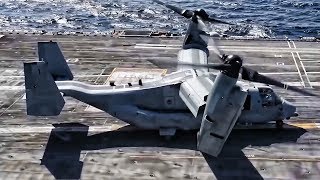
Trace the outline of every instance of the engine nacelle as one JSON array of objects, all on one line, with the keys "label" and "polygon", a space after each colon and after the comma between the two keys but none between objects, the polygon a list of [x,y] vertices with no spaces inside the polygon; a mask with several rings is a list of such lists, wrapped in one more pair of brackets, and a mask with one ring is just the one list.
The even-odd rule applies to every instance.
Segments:
[{"label": "engine nacelle", "polygon": [[232,78],[222,73],[219,73],[214,83],[210,93],[207,99],[206,107],[204,113],[202,120],[201,127],[198,136],[198,149],[203,152],[204,152],[213,156],[218,156],[223,146],[241,113],[242,108],[244,104],[247,94],[247,90],[243,89],[243,87],[236,85],[237,80],[236,78]]}]

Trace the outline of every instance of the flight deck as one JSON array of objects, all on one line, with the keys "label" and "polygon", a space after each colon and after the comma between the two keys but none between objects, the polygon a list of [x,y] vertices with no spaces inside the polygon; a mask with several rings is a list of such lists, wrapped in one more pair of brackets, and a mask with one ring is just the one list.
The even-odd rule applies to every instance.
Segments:
[{"label": "flight deck", "polygon": [[[76,80],[96,84],[115,84],[117,88],[125,88],[121,85],[129,82],[138,84],[139,79],[147,81],[175,71],[175,67],[161,64],[160,60],[175,61],[184,37],[161,34],[154,36],[137,34],[129,35],[119,33],[112,36],[79,34],[75,35],[46,35],[6,33],[0,37],[0,179],[196,179],[320,179],[320,97],[304,96],[284,89],[274,88],[277,93],[296,105],[299,116],[286,121],[283,129],[277,129],[274,123],[259,125],[236,125],[218,158],[211,157],[196,150],[196,131],[178,131],[175,137],[169,140],[159,136],[159,131],[137,129],[101,111],[69,97],[65,97],[66,103],[60,116],[54,117],[34,117],[26,115],[24,84],[23,62],[37,61],[37,41],[57,41]],[[214,37],[218,46],[225,54],[236,54],[242,57],[245,65],[264,74],[293,86],[301,87],[320,95],[320,42],[316,39],[256,39],[236,37],[232,38]],[[217,62],[213,55],[208,61]]]}]

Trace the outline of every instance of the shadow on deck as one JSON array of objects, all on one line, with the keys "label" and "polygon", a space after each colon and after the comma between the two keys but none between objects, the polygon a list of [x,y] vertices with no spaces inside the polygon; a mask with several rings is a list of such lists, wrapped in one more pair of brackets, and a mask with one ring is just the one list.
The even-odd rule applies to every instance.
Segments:
[{"label": "shadow on deck", "polygon": [[[54,128],[51,132],[41,163],[47,168],[56,179],[80,179],[83,165],[80,159],[81,150],[95,150],[120,147],[162,147],[182,149],[196,150],[196,135],[197,131],[177,131],[176,136],[169,141],[160,136],[158,131],[145,130],[129,131],[121,129],[115,131],[111,131],[88,136],[89,127],[85,125],[77,123],[67,123],[63,124],[54,124]],[[217,179],[230,179],[234,178],[255,179],[263,179],[259,173],[242,151],[242,149],[248,146],[269,146],[276,143],[296,142],[298,138],[306,132],[303,128],[292,128],[280,130],[275,129],[247,130],[243,129],[233,130],[221,153],[217,159],[206,154],[202,154]],[[72,127],[77,127],[80,131],[71,131],[65,130]],[[236,170],[241,163],[241,169],[245,172]]]}]

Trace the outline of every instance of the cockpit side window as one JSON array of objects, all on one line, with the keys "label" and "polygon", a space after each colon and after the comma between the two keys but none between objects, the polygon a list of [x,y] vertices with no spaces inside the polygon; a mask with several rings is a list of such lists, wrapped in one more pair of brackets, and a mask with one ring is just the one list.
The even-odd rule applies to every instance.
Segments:
[{"label": "cockpit side window", "polygon": [[275,106],[275,102],[276,98],[274,93],[272,89],[270,88],[259,88],[259,92],[261,100],[261,103],[263,107]]},{"label": "cockpit side window", "polygon": [[275,95],[275,105],[277,105],[282,104],[282,100],[283,101],[279,96]]}]

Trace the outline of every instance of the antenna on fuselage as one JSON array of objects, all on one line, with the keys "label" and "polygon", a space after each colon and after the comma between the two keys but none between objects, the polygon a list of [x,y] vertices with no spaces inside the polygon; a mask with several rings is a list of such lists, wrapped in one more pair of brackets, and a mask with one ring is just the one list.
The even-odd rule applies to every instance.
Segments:
[{"label": "antenna on fuselage", "polygon": [[109,85],[112,86],[116,86],[115,83],[115,81],[109,81]]}]

